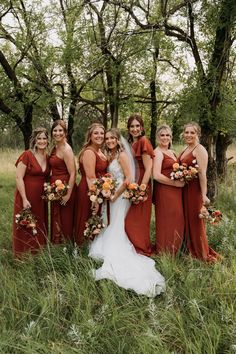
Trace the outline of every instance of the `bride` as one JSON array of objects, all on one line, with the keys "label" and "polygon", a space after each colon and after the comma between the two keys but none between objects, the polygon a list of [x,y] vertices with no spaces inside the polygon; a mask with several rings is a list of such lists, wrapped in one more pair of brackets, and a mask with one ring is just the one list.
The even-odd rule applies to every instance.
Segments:
[{"label": "bride", "polygon": [[97,260],[103,260],[102,266],[98,269],[94,271],[94,276],[96,280],[105,279],[110,279],[122,288],[134,290],[138,294],[142,294],[153,297],[165,290],[165,281],[163,277],[155,268],[155,262],[151,259],[145,256],[136,253],[135,249],[129,240],[124,229],[124,223],[125,217],[131,203],[122,196],[127,184],[134,180],[134,174],[135,168],[133,158],[127,141],[122,137],[117,129],[113,128],[107,131],[105,137],[106,148],[110,159],[109,171],[117,180],[118,185],[115,194],[112,198],[110,205],[110,223],[99,236],[94,239],[90,246],[89,252],[89,256]]}]

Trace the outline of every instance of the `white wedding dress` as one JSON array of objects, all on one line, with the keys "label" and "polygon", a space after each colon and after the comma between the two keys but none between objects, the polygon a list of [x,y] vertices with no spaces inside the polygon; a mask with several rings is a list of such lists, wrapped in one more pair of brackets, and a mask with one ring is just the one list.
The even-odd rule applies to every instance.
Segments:
[{"label": "white wedding dress", "polygon": [[[145,256],[138,254],[126,235],[124,225],[125,217],[130,205],[129,201],[125,199],[121,195],[114,203],[110,203],[110,224],[104,229],[100,235],[96,237],[90,245],[89,256],[97,260],[103,260],[102,266],[98,269],[92,271],[96,280],[105,279],[109,279],[115,282],[117,285],[126,289],[132,289],[138,294],[143,294],[149,297],[154,297],[165,290],[165,282],[164,278],[155,268],[155,262],[151,259]],[[117,159],[114,159],[109,166],[108,171],[117,179],[118,185],[117,190],[124,181],[124,175],[120,165]]]}]

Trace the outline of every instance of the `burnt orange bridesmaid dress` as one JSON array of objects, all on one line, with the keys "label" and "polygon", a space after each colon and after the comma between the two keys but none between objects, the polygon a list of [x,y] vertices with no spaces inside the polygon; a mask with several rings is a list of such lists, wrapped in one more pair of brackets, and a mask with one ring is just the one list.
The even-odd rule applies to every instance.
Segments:
[{"label": "burnt orange bridesmaid dress", "polygon": [[[150,224],[151,218],[152,198],[152,194],[151,179],[148,185],[148,199],[144,202],[140,203],[136,205],[132,204],[128,211],[125,221],[125,230],[131,242],[134,246],[137,252],[148,256],[153,253],[153,248],[150,241]],[[135,159],[137,163],[136,168],[137,183],[140,184],[142,180],[145,170],[144,165],[142,159],[142,154],[148,154],[153,160],[154,154],[153,149],[151,144],[149,140],[144,136],[133,143],[132,146],[134,153]]]},{"label": "burnt orange bridesmaid dress", "polygon": [[[51,202],[51,242],[54,244],[60,244],[66,241],[74,241],[74,213],[76,190],[76,186],[74,185],[70,198],[66,204],[67,205],[61,205],[59,201],[55,201]],[[59,179],[64,183],[68,183],[70,176],[65,163],[63,159],[59,158],[56,154],[56,150],[54,148],[49,158],[49,161],[52,173],[51,172],[50,182],[52,183]]]},{"label": "burnt orange bridesmaid dress", "polygon": [[19,256],[26,252],[34,254],[45,245],[47,241],[48,223],[47,205],[42,198],[44,188],[43,186],[49,174],[49,165],[47,161],[46,171],[43,171],[33,153],[29,150],[27,150],[19,157],[16,163],[16,167],[21,161],[26,166],[26,170],[24,178],[25,189],[27,198],[31,204],[31,210],[37,220],[36,228],[38,233],[34,236],[31,230],[24,228],[17,228],[15,221],[15,215],[21,212],[23,208],[23,204],[21,196],[18,190],[15,191],[14,208],[13,233],[13,251],[15,256]]},{"label": "burnt orange bridesmaid dress", "polygon": [[[182,196],[182,188],[172,186],[163,184],[155,181],[155,186],[153,192],[153,197],[155,204],[155,212],[156,234],[156,249],[157,253],[166,252],[175,255],[179,250],[183,241],[184,229],[184,218]],[[170,179],[170,174],[173,170],[173,164],[177,161],[163,152],[163,157],[161,173]]]},{"label": "burnt orange bridesmaid dress", "polygon": [[[204,220],[199,218],[199,213],[202,206],[202,201],[201,190],[199,180],[198,178],[190,181],[183,187],[183,198],[185,221],[185,238],[187,250],[192,256],[192,257],[206,261],[215,261],[219,258],[222,257],[211,248],[209,247],[207,238],[206,233],[206,229]],[[181,158],[182,153],[179,158],[180,163],[185,163],[190,166],[193,165],[192,161],[196,159],[191,151],[190,153],[183,158]]]},{"label": "burnt orange bridesmaid dress", "polygon": [[[81,179],[79,184],[77,188],[76,197],[76,204],[77,204],[75,220],[76,228],[75,236],[75,240],[78,245],[82,245],[84,238],[85,223],[91,216],[91,203],[88,196],[88,186],[86,178],[86,174],[82,162],[79,162],[79,171],[81,175]],[[95,150],[90,148],[86,149],[93,151],[96,156],[95,173],[97,177],[104,175],[106,172],[108,164],[108,161],[101,158]]]}]

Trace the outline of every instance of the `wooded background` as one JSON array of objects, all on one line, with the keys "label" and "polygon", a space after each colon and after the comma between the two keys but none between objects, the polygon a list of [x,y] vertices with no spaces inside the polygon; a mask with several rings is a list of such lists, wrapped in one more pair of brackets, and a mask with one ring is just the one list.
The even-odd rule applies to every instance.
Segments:
[{"label": "wooded background", "polygon": [[41,125],[49,127],[53,119],[62,118],[68,120],[69,140],[75,150],[81,146],[87,126],[94,121],[99,121],[107,127],[117,127],[124,128],[128,116],[134,112],[140,112],[143,116],[149,137],[154,145],[156,126],[163,122],[170,124],[177,140],[184,123],[193,120],[200,123],[202,130],[202,142],[209,152],[209,162],[208,175],[210,183],[210,196],[216,195],[216,178],[224,178],[227,164],[226,151],[236,134],[236,115],[235,32],[236,0],[145,0],[141,1],[127,0],[123,1],[37,0],[2,0],[0,7],[0,114],[1,146],[19,146],[23,142],[26,149],[29,145],[29,139],[33,127]]}]

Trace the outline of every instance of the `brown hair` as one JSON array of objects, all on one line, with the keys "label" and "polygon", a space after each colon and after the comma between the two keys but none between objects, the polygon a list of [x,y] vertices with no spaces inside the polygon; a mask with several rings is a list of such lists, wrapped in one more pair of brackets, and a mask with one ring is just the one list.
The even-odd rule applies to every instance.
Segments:
[{"label": "brown hair", "polygon": [[46,135],[47,139],[49,138],[48,131],[47,132],[46,128],[42,127],[39,127],[35,128],[32,132],[30,139],[30,148],[31,150],[35,150],[35,146],[37,137],[41,134],[44,133]]},{"label": "brown hair", "polygon": [[80,152],[78,156],[78,160],[79,160],[82,154],[86,149],[90,144],[91,146],[91,136],[93,132],[96,128],[100,128],[104,130],[104,135],[105,133],[105,127],[100,123],[93,123],[88,127],[85,138],[85,143],[84,143]]},{"label": "brown hair", "polygon": [[[141,136],[145,135],[144,124],[143,120],[140,114],[139,113],[135,113],[131,115],[130,116],[127,122],[127,129],[129,130],[130,127],[133,121],[136,120],[140,123],[140,125],[143,129],[141,133]],[[128,140],[129,142],[133,142],[133,138],[131,134],[129,132],[128,135]]]},{"label": "brown hair", "polygon": [[52,134],[55,127],[59,125],[62,127],[67,138],[67,133],[68,133],[66,124],[64,120],[60,119],[57,120],[55,120],[52,125],[51,130],[51,136],[52,138]]}]

